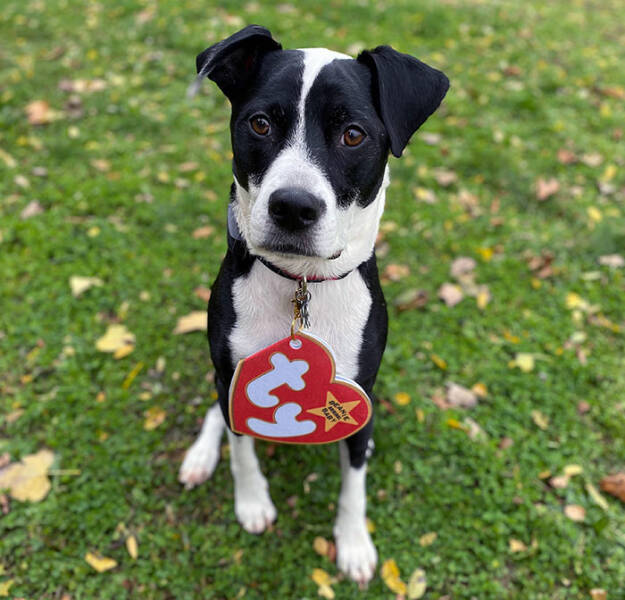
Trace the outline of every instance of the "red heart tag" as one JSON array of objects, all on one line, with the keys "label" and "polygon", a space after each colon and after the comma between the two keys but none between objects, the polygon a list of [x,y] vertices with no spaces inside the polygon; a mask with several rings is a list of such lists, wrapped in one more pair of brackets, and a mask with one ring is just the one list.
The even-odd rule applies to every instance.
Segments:
[{"label": "red heart tag", "polygon": [[231,427],[234,432],[276,442],[295,444],[323,444],[346,438],[361,429],[371,419],[371,403],[363,389],[354,381],[336,375],[334,358],[331,349],[321,340],[311,335],[300,332],[293,337],[287,337],[240,361],[237,366],[229,389],[229,410]]}]

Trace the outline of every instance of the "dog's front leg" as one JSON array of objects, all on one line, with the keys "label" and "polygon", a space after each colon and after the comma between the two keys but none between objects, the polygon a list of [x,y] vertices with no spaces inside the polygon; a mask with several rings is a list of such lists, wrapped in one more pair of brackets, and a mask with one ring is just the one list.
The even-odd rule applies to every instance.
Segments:
[{"label": "dog's front leg", "polygon": [[366,520],[366,460],[357,467],[352,466],[350,459],[350,452],[346,442],[341,441],[339,445],[342,479],[341,489],[338,504],[338,511],[334,529],[337,551],[337,566],[352,579],[362,584],[366,584],[373,576],[377,560],[377,553],[367,529]]},{"label": "dog's front leg", "polygon": [[228,435],[230,446],[230,459],[231,469],[234,481],[235,513],[239,522],[247,532],[258,534],[263,532],[276,518],[277,512],[269,494],[267,481],[261,472],[254,448],[254,439],[248,436],[238,436],[228,430]]}]

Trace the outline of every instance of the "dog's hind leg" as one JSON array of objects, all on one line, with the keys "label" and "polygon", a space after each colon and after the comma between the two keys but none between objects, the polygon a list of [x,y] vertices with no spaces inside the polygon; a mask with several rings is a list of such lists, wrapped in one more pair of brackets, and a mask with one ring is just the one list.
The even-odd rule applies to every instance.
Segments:
[{"label": "dog's hind leg", "polygon": [[190,489],[210,478],[214,471],[220,456],[220,446],[225,424],[219,403],[215,403],[207,412],[199,436],[193,444],[187,451],[179,472],[179,481],[184,484],[186,489]]},{"label": "dog's hind leg", "polygon": [[254,451],[254,441],[252,437],[236,435],[228,429],[228,436],[230,444],[230,457],[231,469],[234,481],[235,511],[238,520],[244,529],[251,533],[262,533],[276,518],[277,512],[269,494],[267,481],[260,469],[257,457]]},{"label": "dog's hind leg", "polygon": [[[374,574],[377,561],[377,553],[366,526],[366,462],[364,449],[349,448],[345,441],[341,441],[339,445],[342,479],[341,489],[338,504],[337,516],[334,529],[337,551],[337,566],[352,579],[361,584],[365,584],[370,581]],[[363,454],[355,459],[350,460],[350,454]]]}]

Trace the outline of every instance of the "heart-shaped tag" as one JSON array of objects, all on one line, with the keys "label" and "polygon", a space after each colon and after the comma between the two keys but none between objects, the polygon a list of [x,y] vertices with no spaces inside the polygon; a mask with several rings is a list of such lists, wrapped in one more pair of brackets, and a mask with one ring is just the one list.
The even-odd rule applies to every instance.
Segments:
[{"label": "heart-shaped tag", "polygon": [[349,379],[336,375],[334,358],[331,349],[321,340],[311,335],[299,332],[293,337],[287,337],[240,361],[237,366],[229,389],[229,410],[231,427],[234,432],[275,442],[295,444],[322,444],[341,440],[360,430],[371,419],[371,404],[367,395],[357,383]]}]

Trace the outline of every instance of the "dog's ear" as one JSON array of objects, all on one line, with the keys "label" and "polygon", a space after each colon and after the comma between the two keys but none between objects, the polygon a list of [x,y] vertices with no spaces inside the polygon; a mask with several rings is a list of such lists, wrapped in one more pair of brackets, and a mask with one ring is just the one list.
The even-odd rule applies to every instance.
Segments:
[{"label": "dog's ear", "polygon": [[205,76],[214,81],[230,100],[245,87],[258,68],[260,58],[268,51],[282,49],[281,45],[272,38],[270,31],[263,27],[256,25],[250,25],[229,37],[208,48],[197,56],[196,63],[199,82]]},{"label": "dog's ear", "polygon": [[411,136],[439,106],[449,87],[449,80],[442,72],[427,65],[412,56],[398,52],[388,46],[380,46],[372,50],[361,52],[357,59],[372,71],[372,90],[377,109],[389,135],[391,151],[395,157],[400,157]]}]

